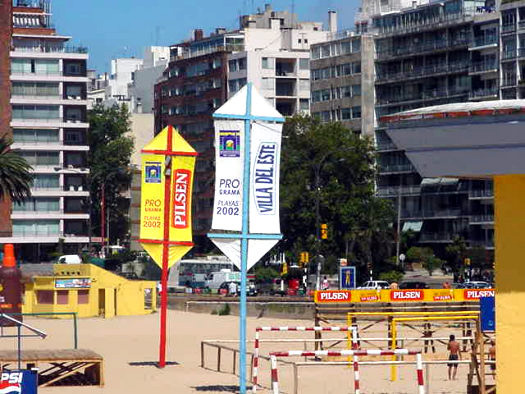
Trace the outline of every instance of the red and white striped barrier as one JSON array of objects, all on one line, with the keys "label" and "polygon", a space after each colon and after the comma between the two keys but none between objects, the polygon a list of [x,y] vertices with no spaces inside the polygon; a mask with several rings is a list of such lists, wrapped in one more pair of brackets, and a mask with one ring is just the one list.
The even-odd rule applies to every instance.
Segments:
[{"label": "red and white striped barrier", "polygon": [[277,357],[309,357],[332,356],[354,356],[354,385],[355,393],[359,394],[360,390],[358,365],[357,356],[373,356],[412,355],[416,355],[417,380],[418,388],[418,394],[425,394],[423,374],[423,367],[421,351],[414,351],[406,349],[383,350],[375,349],[369,349],[367,350],[346,350],[336,351],[332,350],[320,351],[297,351],[275,352],[270,352],[271,368],[272,390],[273,394],[279,394],[278,370],[277,361]]},{"label": "red and white striped barrier", "polygon": [[330,327],[314,326],[310,327],[302,326],[280,326],[278,327],[266,326],[256,328],[255,337],[253,364],[252,392],[256,393],[258,382],[259,357],[260,341],[260,332],[266,331],[279,332],[288,332],[292,331],[297,332],[312,332],[319,331],[345,332],[352,331],[352,340],[354,348],[357,344],[357,331],[356,327],[342,327],[334,326]]}]

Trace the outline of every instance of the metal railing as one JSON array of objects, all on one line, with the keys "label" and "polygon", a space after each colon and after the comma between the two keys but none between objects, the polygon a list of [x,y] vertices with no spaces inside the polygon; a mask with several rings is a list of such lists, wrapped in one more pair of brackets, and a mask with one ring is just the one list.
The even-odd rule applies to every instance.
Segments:
[{"label": "metal railing", "polygon": [[470,73],[471,72],[478,72],[493,71],[497,71],[498,67],[497,63],[494,59],[494,61],[484,61],[472,64],[469,68]]},{"label": "metal railing", "polygon": [[378,187],[377,191],[377,195],[380,196],[394,196],[410,194],[417,194],[421,192],[421,187],[419,186],[404,186],[402,187]]},{"label": "metal railing", "polygon": [[443,73],[456,72],[467,71],[469,67],[469,62],[457,62],[459,63],[443,64],[439,64],[422,67],[415,68],[410,70],[401,71],[396,73],[382,73],[378,74],[377,79],[379,81],[404,79],[411,78],[424,77],[435,74]]},{"label": "metal railing", "polygon": [[203,50],[197,51],[191,51],[189,50],[181,55],[175,56],[170,56],[170,61],[174,61],[183,59],[187,59],[205,55],[217,52],[225,51],[229,51],[234,52],[244,51],[244,47],[243,43],[238,45],[225,45],[210,47]]},{"label": "metal railing", "polygon": [[525,29],[525,21],[519,21],[518,24],[518,28],[521,30]]},{"label": "metal railing", "polygon": [[472,44],[471,48],[480,47],[491,45],[494,45],[498,43],[498,37],[495,35],[487,35],[489,36],[479,37],[475,37],[473,41],[472,40]]},{"label": "metal railing", "polygon": [[419,241],[422,242],[445,242],[452,241],[454,234],[450,233],[421,233]]},{"label": "metal railing", "polygon": [[511,32],[516,31],[516,23],[512,23],[510,24],[503,24],[501,28],[503,33]]},{"label": "metal railing", "polygon": [[379,168],[379,172],[381,173],[402,172],[415,172],[416,170],[414,166],[412,164],[408,163],[409,164],[384,165],[380,165]]},{"label": "metal railing", "polygon": [[512,59],[516,57],[517,57],[517,50],[515,49],[509,49],[502,51],[502,60]]},{"label": "metal railing", "polygon": [[12,49],[16,52],[33,52],[54,53],[69,53],[88,54],[88,48],[81,46],[56,46],[40,45],[35,46],[28,46],[22,47],[20,46],[16,46]]},{"label": "metal railing", "polygon": [[376,144],[376,149],[377,151],[392,150],[399,150],[399,148],[392,142],[382,142]]},{"label": "metal railing", "polygon": [[525,57],[525,48],[519,48],[518,51],[518,57]]},{"label": "metal railing", "polygon": [[14,75],[25,75],[46,76],[50,75],[55,76],[61,76],[64,74],[60,71],[56,70],[39,70],[35,72],[33,72],[30,70],[21,70],[11,69],[11,74]]},{"label": "metal railing", "polygon": [[470,40],[466,38],[465,39],[451,40],[453,41],[443,40],[438,40],[428,41],[417,45],[413,45],[401,46],[394,48],[389,48],[385,50],[378,50],[377,55],[378,59],[381,59],[403,55],[413,55],[424,52],[433,51],[446,48],[453,48],[459,46],[465,46],[469,44]]},{"label": "metal railing", "polygon": [[486,88],[484,89],[478,89],[473,91],[469,93],[470,98],[480,98],[484,97],[497,96],[498,94],[498,89],[496,88]]},{"label": "metal railing", "polygon": [[492,214],[485,214],[483,215],[474,215],[470,216],[470,224],[477,223],[493,223],[494,221],[494,215]]},{"label": "metal railing", "polygon": [[493,197],[494,195],[494,190],[490,189],[474,189],[469,191],[469,197],[477,198],[477,197],[481,198],[488,197]]}]

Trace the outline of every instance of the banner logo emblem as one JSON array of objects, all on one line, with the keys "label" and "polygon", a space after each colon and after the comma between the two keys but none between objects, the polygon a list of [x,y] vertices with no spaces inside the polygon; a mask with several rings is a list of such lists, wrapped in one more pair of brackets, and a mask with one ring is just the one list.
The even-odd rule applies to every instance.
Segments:
[{"label": "banner logo emblem", "polygon": [[161,163],[159,162],[146,162],[145,167],[145,183],[161,183]]},{"label": "banner logo emblem", "polygon": [[188,205],[190,198],[189,193],[191,182],[191,171],[183,169],[176,169],[174,176],[173,201],[173,214],[172,227],[177,228],[188,228]]},{"label": "banner logo emblem", "polygon": [[240,157],[240,130],[219,130],[219,151],[220,157]]}]

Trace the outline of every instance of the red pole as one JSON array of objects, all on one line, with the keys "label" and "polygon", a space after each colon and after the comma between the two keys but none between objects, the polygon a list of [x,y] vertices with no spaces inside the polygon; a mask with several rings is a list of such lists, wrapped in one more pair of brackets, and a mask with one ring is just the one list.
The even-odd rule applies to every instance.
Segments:
[{"label": "red pole", "polygon": [[[167,172],[165,179],[164,210],[164,229],[162,261],[161,290],[161,302],[160,325],[159,363],[159,368],[164,368],[166,364],[166,338],[167,316],[167,281],[168,277],[169,233],[171,185],[171,172]],[[167,151],[172,152],[172,127],[168,125]]]},{"label": "red pole", "polygon": [[101,188],[102,188],[101,193],[101,231],[102,245],[101,243],[102,249],[102,255],[103,253],[105,258],[105,185],[106,184],[102,183]]}]

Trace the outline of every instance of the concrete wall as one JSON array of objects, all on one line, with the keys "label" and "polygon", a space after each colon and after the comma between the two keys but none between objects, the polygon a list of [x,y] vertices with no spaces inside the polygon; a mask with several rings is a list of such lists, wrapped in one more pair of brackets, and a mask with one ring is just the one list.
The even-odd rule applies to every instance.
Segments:
[{"label": "concrete wall", "polygon": [[503,393],[515,393],[522,392],[523,382],[521,364],[522,350],[525,351],[525,315],[522,310],[525,303],[525,264],[523,264],[523,235],[525,231],[525,211],[523,201],[523,196],[525,192],[525,175],[509,175],[494,177],[495,201],[496,283],[496,320],[497,340],[496,344],[497,358],[497,391]]}]

